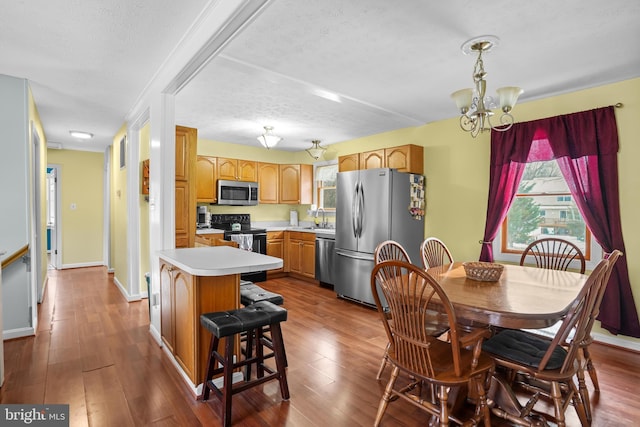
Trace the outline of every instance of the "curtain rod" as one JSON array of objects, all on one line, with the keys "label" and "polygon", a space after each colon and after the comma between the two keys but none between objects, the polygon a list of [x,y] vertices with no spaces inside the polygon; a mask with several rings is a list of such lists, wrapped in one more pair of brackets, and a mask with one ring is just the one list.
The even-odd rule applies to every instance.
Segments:
[{"label": "curtain rod", "polygon": [[623,107],[623,103],[619,102],[613,105],[616,108],[621,108]]}]

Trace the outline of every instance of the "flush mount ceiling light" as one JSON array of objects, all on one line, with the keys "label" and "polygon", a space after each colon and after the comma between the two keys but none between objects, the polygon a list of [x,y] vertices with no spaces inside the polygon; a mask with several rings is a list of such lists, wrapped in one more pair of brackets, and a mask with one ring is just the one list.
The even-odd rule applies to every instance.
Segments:
[{"label": "flush mount ceiling light", "polygon": [[312,140],[312,147],[311,147],[307,149],[306,150],[310,156],[316,160],[318,160],[323,154],[326,150],[327,149],[319,145],[321,141],[319,140]]},{"label": "flush mount ceiling light", "polygon": [[[469,132],[475,138],[479,133],[492,130],[501,131],[507,130],[514,124],[514,119],[510,112],[515,105],[519,96],[524,91],[518,87],[504,87],[497,89],[499,100],[499,106],[493,97],[486,95],[486,73],[484,69],[482,55],[498,45],[499,39],[495,36],[480,36],[464,43],[461,47],[464,54],[477,54],[477,58],[472,75],[475,87],[456,91],[451,95],[461,113],[460,126],[464,131]],[[494,114],[491,110],[499,107],[503,113],[500,117],[500,124],[491,124],[491,118]]]},{"label": "flush mount ceiling light", "polygon": [[74,130],[70,130],[69,133],[74,137],[80,139],[89,139],[93,138],[93,134],[88,132]]},{"label": "flush mount ceiling light", "polygon": [[275,146],[278,142],[282,140],[282,138],[272,133],[273,127],[269,126],[264,126],[265,132],[261,135],[257,137],[258,141],[266,148],[269,149]]}]

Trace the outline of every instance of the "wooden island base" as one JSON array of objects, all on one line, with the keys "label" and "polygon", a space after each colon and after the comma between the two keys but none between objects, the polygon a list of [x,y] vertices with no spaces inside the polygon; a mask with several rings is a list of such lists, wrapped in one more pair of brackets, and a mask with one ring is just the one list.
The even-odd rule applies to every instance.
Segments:
[{"label": "wooden island base", "polygon": [[174,359],[183,372],[183,376],[189,379],[194,390],[198,390],[206,369],[210,339],[210,333],[200,325],[199,317],[203,313],[235,309],[240,307],[240,273],[281,268],[283,261],[278,258],[246,251],[230,247],[201,247],[163,251],[159,252],[160,260],[161,336],[165,349]]}]

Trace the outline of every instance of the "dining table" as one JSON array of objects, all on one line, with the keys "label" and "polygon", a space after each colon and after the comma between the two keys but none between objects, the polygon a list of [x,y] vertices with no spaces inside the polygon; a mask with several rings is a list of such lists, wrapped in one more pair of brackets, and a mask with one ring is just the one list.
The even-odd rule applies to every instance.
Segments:
[{"label": "dining table", "polygon": [[[468,278],[462,261],[436,267],[428,268],[427,272],[437,281],[452,303],[458,320],[468,325],[515,329],[540,329],[552,326],[563,319],[588,279],[588,275],[572,272],[506,264],[498,280],[494,281],[480,281]],[[522,412],[523,408],[508,383],[497,374],[493,374],[489,395],[494,413],[504,418],[510,419],[518,418]],[[531,425],[539,425],[535,418],[531,418]]]},{"label": "dining table", "polygon": [[586,282],[589,276],[580,273],[506,264],[498,281],[480,281],[468,278],[462,262],[453,263],[427,269],[428,273],[436,280],[450,299],[458,318],[500,328],[523,329],[539,329],[551,326],[564,318],[571,304],[575,299]]}]

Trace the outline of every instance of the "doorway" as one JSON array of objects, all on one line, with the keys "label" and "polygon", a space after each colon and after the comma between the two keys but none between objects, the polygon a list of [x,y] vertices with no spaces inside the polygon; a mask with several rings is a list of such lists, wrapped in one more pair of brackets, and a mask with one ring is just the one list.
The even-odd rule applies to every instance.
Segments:
[{"label": "doorway", "polygon": [[59,181],[60,165],[47,165],[46,192],[46,207],[47,235],[47,251],[48,269],[60,269],[61,260],[60,239],[60,214],[59,210],[60,202],[59,198],[60,194]]}]

